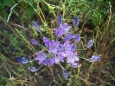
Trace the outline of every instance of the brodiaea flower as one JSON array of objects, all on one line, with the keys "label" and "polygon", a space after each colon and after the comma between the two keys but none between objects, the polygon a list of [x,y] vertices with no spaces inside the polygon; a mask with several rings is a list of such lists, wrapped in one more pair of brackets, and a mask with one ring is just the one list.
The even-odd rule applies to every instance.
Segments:
[{"label": "brodiaea flower", "polygon": [[24,57],[20,57],[19,55],[17,62],[18,62],[22,64],[26,64],[30,61],[26,58]]},{"label": "brodiaea flower", "polygon": [[98,55],[93,55],[89,60],[93,61],[94,62],[98,61],[100,58],[100,56]]},{"label": "brodiaea flower", "polygon": [[58,50],[60,50],[60,46],[59,48],[60,42],[58,41],[54,42],[56,41],[52,40],[48,48],[49,48],[49,52],[52,53],[57,53]]},{"label": "brodiaea flower", "polygon": [[76,68],[80,65],[77,63],[73,63],[72,66],[74,68]]},{"label": "brodiaea flower", "polygon": [[60,25],[57,30],[56,28],[55,31],[56,36],[60,37],[64,34],[65,34],[70,30],[71,26],[69,26],[65,23],[64,25]]},{"label": "brodiaea flower", "polygon": [[33,22],[32,21],[33,25],[38,32],[42,32],[40,30],[40,28],[37,22]]},{"label": "brodiaea flower", "polygon": [[94,42],[94,40],[90,39],[87,45],[87,48],[91,48],[89,47],[93,46]]},{"label": "brodiaea flower", "polygon": [[58,17],[58,25],[62,25],[62,18],[59,14]]},{"label": "brodiaea flower", "polygon": [[80,35],[81,34],[77,34],[74,38],[75,43],[76,42],[79,42],[81,38]]},{"label": "brodiaea flower", "polygon": [[50,43],[51,43],[50,40],[49,40],[45,37],[43,37],[43,41],[45,44],[45,46],[49,47]]},{"label": "brodiaea flower", "polygon": [[77,15],[74,19],[74,23],[75,27],[78,27],[79,23]]},{"label": "brodiaea flower", "polygon": [[42,63],[46,65],[48,65],[48,63],[51,67],[54,63],[54,58],[50,58],[45,60],[42,62]]},{"label": "brodiaea flower", "polygon": [[35,67],[31,67],[30,66],[29,71],[34,72],[38,71],[37,70]]},{"label": "brodiaea flower", "polygon": [[38,41],[34,39],[32,39],[30,40],[32,44],[37,45],[38,43]]},{"label": "brodiaea flower", "polygon": [[64,56],[57,52],[57,54],[55,54],[54,58],[53,56],[55,64],[59,63],[60,62],[64,62],[64,58],[66,58]]},{"label": "brodiaea flower", "polygon": [[66,57],[67,59],[67,63],[75,64],[74,63],[75,61],[79,61],[79,58],[77,56],[77,52],[73,53],[74,52],[68,52],[68,56]]},{"label": "brodiaea flower", "polygon": [[66,78],[69,76],[69,75],[65,69],[63,72],[63,77]]},{"label": "brodiaea flower", "polygon": [[65,42],[66,41],[71,40],[73,37],[71,33],[70,33],[68,34],[64,37]]},{"label": "brodiaea flower", "polygon": [[39,64],[45,60],[47,59],[47,54],[46,54],[41,51],[36,53],[36,58],[34,59],[39,61]]}]

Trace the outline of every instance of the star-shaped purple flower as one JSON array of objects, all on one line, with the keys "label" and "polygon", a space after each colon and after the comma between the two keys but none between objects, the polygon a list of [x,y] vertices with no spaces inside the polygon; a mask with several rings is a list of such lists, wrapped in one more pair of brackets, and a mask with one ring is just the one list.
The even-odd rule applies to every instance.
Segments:
[{"label": "star-shaped purple flower", "polygon": [[56,36],[60,37],[64,34],[65,34],[70,30],[71,26],[69,26],[65,23],[64,25],[60,25],[57,30],[56,28],[55,31]]},{"label": "star-shaped purple flower", "polygon": [[40,65],[43,61],[47,59],[47,54],[46,54],[41,51],[39,52],[38,53],[37,51],[35,60],[39,61],[39,63]]},{"label": "star-shaped purple flower", "polygon": [[68,52],[68,56],[66,57],[67,59],[67,63],[75,64],[74,63],[76,62],[74,61],[79,61],[79,58],[77,56],[77,52],[73,53],[74,52]]}]

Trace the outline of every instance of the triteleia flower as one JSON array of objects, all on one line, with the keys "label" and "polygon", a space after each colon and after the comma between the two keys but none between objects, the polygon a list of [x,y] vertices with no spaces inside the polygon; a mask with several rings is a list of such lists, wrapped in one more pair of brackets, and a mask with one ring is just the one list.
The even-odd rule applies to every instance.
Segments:
[{"label": "triteleia flower", "polygon": [[77,27],[78,27],[79,23],[77,15],[74,19],[74,26]]},{"label": "triteleia flower", "polygon": [[42,32],[40,30],[40,28],[37,22],[33,22],[32,21],[33,25],[38,32]]},{"label": "triteleia flower", "polygon": [[65,42],[66,41],[71,40],[73,37],[71,33],[70,33],[68,34],[64,37]]},{"label": "triteleia flower", "polygon": [[40,64],[45,60],[47,59],[47,54],[46,54],[41,51],[36,53],[36,58],[34,59],[39,61],[39,65]]},{"label": "triteleia flower", "polygon": [[59,14],[58,16],[58,24],[59,26],[62,25],[62,18]]},{"label": "triteleia flower", "polygon": [[60,43],[61,42],[52,40],[48,48],[49,48],[49,52],[52,53],[57,53],[58,50],[60,50],[60,45],[59,47]]},{"label": "triteleia flower", "polygon": [[76,44],[72,44],[73,46],[72,45],[72,49],[74,52],[77,48]]},{"label": "triteleia flower", "polygon": [[45,44],[45,46],[49,47],[51,42],[50,41],[50,40],[45,37],[43,37],[43,41]]},{"label": "triteleia flower", "polygon": [[94,62],[98,61],[99,59],[100,61],[100,56],[98,55],[93,55],[89,60],[93,61]]},{"label": "triteleia flower", "polygon": [[77,34],[74,38],[75,43],[76,42],[79,42],[81,38],[80,35],[81,34]]},{"label": "triteleia flower", "polygon": [[67,59],[67,63],[75,64],[74,63],[76,62],[74,61],[79,61],[79,58],[77,56],[77,52],[73,53],[74,52],[68,52],[68,56],[66,57]]},{"label": "triteleia flower", "polygon": [[38,45],[38,41],[35,39],[30,39],[30,42],[35,45]]},{"label": "triteleia flower", "polygon": [[59,53],[63,56],[65,57],[69,56],[67,55],[71,53],[75,50],[75,45],[74,44],[70,44],[69,41],[65,41],[65,43],[60,45],[61,47],[61,51],[63,51]]},{"label": "triteleia flower", "polygon": [[17,62],[22,63],[20,64],[25,64],[29,63],[29,60],[27,58],[23,57],[20,57],[19,55]]},{"label": "triteleia flower", "polygon": [[34,72],[38,71],[37,70],[35,67],[31,67],[30,66],[29,71]]},{"label": "triteleia flower", "polygon": [[73,63],[72,66],[74,68],[78,68],[79,64],[77,63]]},{"label": "triteleia flower", "polygon": [[64,34],[65,34],[70,30],[71,26],[69,26],[65,23],[64,25],[61,25],[57,28],[59,29],[54,29],[55,31],[56,36],[60,37]]},{"label": "triteleia flower", "polygon": [[49,64],[51,67],[54,63],[54,58],[50,58],[45,60],[41,63],[47,65]]},{"label": "triteleia flower", "polygon": [[93,46],[94,42],[94,40],[90,39],[87,45],[87,48],[91,48],[89,47]]},{"label": "triteleia flower", "polygon": [[57,52],[57,54],[55,54],[54,58],[53,56],[55,64],[59,63],[60,62],[64,62],[64,58],[66,58],[64,56]]},{"label": "triteleia flower", "polygon": [[73,44],[69,44],[71,43],[69,41],[65,41],[64,44],[62,44],[60,45],[62,49],[62,50],[67,51],[72,51],[73,49]]},{"label": "triteleia flower", "polygon": [[66,78],[69,76],[69,75],[65,69],[63,72],[63,77]]}]

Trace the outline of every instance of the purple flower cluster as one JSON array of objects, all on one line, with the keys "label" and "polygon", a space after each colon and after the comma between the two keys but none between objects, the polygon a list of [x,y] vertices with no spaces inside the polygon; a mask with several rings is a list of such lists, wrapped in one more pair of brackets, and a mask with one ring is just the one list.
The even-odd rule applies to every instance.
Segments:
[{"label": "purple flower cluster", "polygon": [[49,64],[50,66],[54,64],[58,64],[60,62],[64,62],[64,59],[66,59],[67,63],[69,63],[73,64],[77,61],[79,61],[79,58],[77,57],[77,53],[73,47],[76,45],[72,44],[68,41],[66,41],[63,43],[62,44],[58,41],[51,40],[51,41],[45,37],[43,37],[43,40],[48,50],[48,54],[45,53],[41,51],[36,53],[36,56],[35,61],[36,59],[39,63],[40,65],[41,63],[46,65]]},{"label": "purple flower cluster", "polygon": [[[48,63],[51,67],[54,64],[58,64],[59,62],[63,62],[66,61],[64,60],[65,58],[67,63],[71,63],[70,64],[75,66],[77,63],[75,62],[79,61],[79,59],[77,55],[77,52],[75,51],[76,49],[76,44],[74,44],[80,41],[80,39],[81,39],[79,34],[78,34],[75,36],[72,35],[69,31],[71,27],[72,26],[68,26],[65,22],[65,24],[62,24],[62,20],[61,16],[58,16],[58,23],[59,27],[54,30],[57,37],[62,37],[63,35],[63,42],[61,43],[60,41],[56,40],[49,40],[48,38],[44,37],[43,36],[43,41],[47,49],[48,50],[44,52],[40,51],[36,53],[36,57],[35,60],[37,60],[39,64],[43,64],[48,65]],[[74,43],[70,43],[71,38],[72,39],[74,39]],[[74,67],[75,68],[78,68],[76,67],[78,66]]]}]

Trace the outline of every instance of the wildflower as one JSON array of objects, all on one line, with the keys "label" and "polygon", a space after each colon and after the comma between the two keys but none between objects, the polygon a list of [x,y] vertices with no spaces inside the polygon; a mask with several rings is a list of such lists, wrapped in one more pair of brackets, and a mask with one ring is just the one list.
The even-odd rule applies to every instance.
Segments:
[{"label": "wildflower", "polygon": [[64,25],[60,25],[57,30],[56,28],[55,31],[56,36],[60,37],[64,34],[65,34],[70,30],[71,26],[69,26],[65,23]]},{"label": "wildflower", "polygon": [[90,39],[87,45],[87,48],[91,48],[89,47],[93,46],[94,42],[94,40]]},{"label": "wildflower", "polygon": [[74,44],[70,44],[69,41],[65,41],[65,43],[60,45],[61,47],[61,51],[63,51],[59,53],[63,56],[65,57],[69,56],[67,55],[71,53],[75,50],[75,45]]},{"label": "wildflower", "polygon": [[74,68],[76,68],[80,65],[77,63],[73,63],[72,66]]},{"label": "wildflower", "polygon": [[30,66],[29,71],[34,72],[38,71],[37,70],[35,67],[31,67]]},{"label": "wildflower", "polygon": [[58,17],[58,25],[62,25],[62,18],[59,14]]},{"label": "wildflower", "polygon": [[39,61],[39,65],[40,64],[45,60],[47,59],[47,54],[46,54],[41,51],[36,53],[36,58],[34,59]]},{"label": "wildflower", "polygon": [[73,37],[71,33],[70,33],[68,34],[64,37],[65,42],[66,41],[71,40]]},{"label": "wildflower", "polygon": [[64,62],[64,59],[65,57],[59,53],[55,54],[54,58],[53,56],[55,64],[59,63],[60,62]]},{"label": "wildflower", "polygon": [[33,22],[32,21],[33,25],[38,32],[42,32],[40,30],[40,28],[37,22]]},{"label": "wildflower", "polygon": [[45,46],[49,47],[50,43],[51,43],[50,40],[49,40],[45,37],[43,37],[43,41],[45,44]]},{"label": "wildflower", "polygon": [[73,46],[72,45],[72,50],[75,51],[77,47],[76,48],[76,44],[72,44]]},{"label": "wildflower", "polygon": [[26,58],[24,57],[20,57],[19,55],[17,62],[18,62],[22,64],[26,64],[30,61]]},{"label": "wildflower", "polygon": [[78,27],[79,23],[77,15],[74,19],[74,26],[77,27]]},{"label": "wildflower", "polygon": [[66,78],[69,76],[69,75],[65,69],[63,72],[63,77]]},{"label": "wildflower", "polygon": [[32,44],[37,45],[38,43],[38,41],[34,39],[32,39],[30,40]]},{"label": "wildflower", "polygon": [[55,42],[53,39],[51,42],[51,44],[50,42],[48,49],[49,47],[49,52],[52,53],[56,53],[59,49],[60,51],[60,46],[59,48],[60,42],[58,41]]},{"label": "wildflower", "polygon": [[54,58],[50,58],[45,60],[41,63],[47,65],[49,64],[51,67],[54,63]]},{"label": "wildflower", "polygon": [[64,44],[60,45],[62,49],[62,50],[67,51],[72,51],[73,49],[73,45],[72,43],[71,45],[69,41],[65,41]]},{"label": "wildflower", "polygon": [[74,38],[75,43],[76,42],[79,42],[81,38],[80,35],[81,34],[77,34]]},{"label": "wildflower", "polygon": [[98,55],[93,55],[89,60],[93,61],[94,62],[98,61],[100,58],[100,56]]},{"label": "wildflower", "polygon": [[66,58],[67,58],[67,63],[75,64],[74,63],[75,61],[79,61],[79,58],[77,56],[77,52],[73,53],[74,52],[68,52],[68,54]]}]

